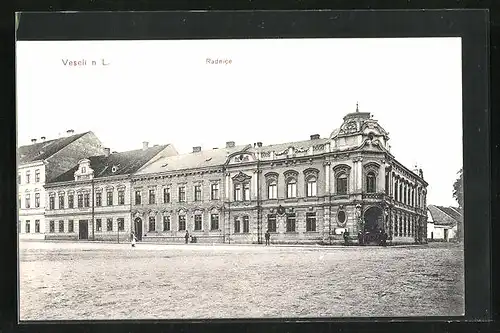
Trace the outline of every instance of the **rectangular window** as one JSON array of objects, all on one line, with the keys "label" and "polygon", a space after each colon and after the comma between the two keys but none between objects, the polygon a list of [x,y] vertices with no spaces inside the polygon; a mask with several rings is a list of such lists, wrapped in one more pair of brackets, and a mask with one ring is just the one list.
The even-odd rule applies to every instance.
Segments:
[{"label": "rectangular window", "polygon": [[113,222],[112,218],[108,218],[107,221],[107,231],[113,231]]},{"label": "rectangular window", "polygon": [[117,221],[118,227],[118,231],[123,231],[125,230],[124,225],[124,218],[118,218]]},{"label": "rectangular window", "polygon": [[249,233],[249,218],[248,216],[244,216],[243,219],[243,233]]},{"label": "rectangular window", "polygon": [[30,208],[30,194],[26,194],[25,199],[25,208]]},{"label": "rectangular window", "polygon": [[100,219],[96,219],[96,231],[101,232],[102,230],[102,220]]},{"label": "rectangular window", "polygon": [[55,231],[55,221],[51,220],[49,223],[49,231],[50,233],[54,233]]},{"label": "rectangular window", "polygon": [[291,213],[286,215],[286,231],[289,232],[295,232],[296,217],[295,213]]},{"label": "rectangular window", "polygon": [[201,201],[202,199],[202,194],[201,185],[196,185],[194,188],[194,193],[195,195],[194,200],[197,201]]},{"label": "rectangular window", "polygon": [[290,180],[287,184],[287,198],[296,198],[297,194],[297,185],[295,180]]},{"label": "rectangular window", "polygon": [[125,191],[123,190],[119,190],[118,193],[118,204],[120,205],[124,205],[125,203]]},{"label": "rectangular window", "polygon": [[41,170],[37,169],[35,171],[35,181],[36,183],[40,182],[40,171]]},{"label": "rectangular window", "polygon": [[271,232],[276,232],[276,214],[268,214],[268,231]]},{"label": "rectangular window", "polygon": [[171,199],[170,188],[164,188],[163,193],[164,204],[165,203],[170,203],[171,201]]},{"label": "rectangular window", "polygon": [[337,194],[339,194],[344,195],[342,194],[347,194],[347,185],[348,181],[347,176],[346,174],[341,174],[341,175],[337,177],[336,182],[337,180]]},{"label": "rectangular window", "polygon": [[163,231],[170,231],[170,216],[164,216],[163,219]]},{"label": "rectangular window", "polygon": [[310,178],[307,182],[307,195],[308,197],[312,197],[317,196],[317,183],[315,178]]},{"label": "rectangular window", "polygon": [[18,173],[18,179],[17,177],[18,184],[21,184],[21,175],[22,174]]},{"label": "rectangular window", "polygon": [[102,194],[101,192],[97,192],[96,195],[96,205],[97,207],[101,207],[102,205]]},{"label": "rectangular window", "polygon": [[186,190],[185,186],[180,186],[178,190],[178,196],[179,202],[185,202],[186,200]]},{"label": "rectangular window", "polygon": [[59,209],[64,209],[64,195],[59,195]]},{"label": "rectangular window", "polygon": [[55,198],[56,197],[53,196],[49,197],[49,208],[50,210],[54,210],[55,208]]},{"label": "rectangular window", "polygon": [[243,200],[245,201],[249,201],[250,199],[250,185],[249,183],[245,183],[244,185],[243,183]]},{"label": "rectangular window", "polygon": [[277,185],[276,181],[273,181],[269,183],[268,188],[268,199],[277,199]]},{"label": "rectangular window", "polygon": [[155,218],[154,216],[150,216],[149,219],[149,232],[154,232],[156,229],[155,223],[156,224]]},{"label": "rectangular window", "polygon": [[69,233],[73,233],[74,231],[74,222],[73,220],[69,220],[68,223],[68,231]]},{"label": "rectangular window", "polygon": [[241,184],[235,184],[234,187],[234,200],[237,201],[241,201],[242,199],[242,193]]},{"label": "rectangular window", "polygon": [[40,233],[40,222],[39,220],[35,220],[35,233]]},{"label": "rectangular window", "polygon": [[155,204],[155,189],[150,189],[149,192],[149,204]]},{"label": "rectangular window", "polygon": [[62,233],[64,232],[64,222],[65,221],[61,220],[59,222],[59,232]]},{"label": "rectangular window", "polygon": [[316,214],[315,212],[313,213],[310,212],[306,213],[306,231],[312,232],[316,231]]},{"label": "rectangular window", "polygon": [[113,192],[109,191],[107,193],[107,206],[112,206],[113,204]]},{"label": "rectangular window", "polygon": [[69,195],[68,196],[68,207],[70,208],[74,208],[74,196],[75,195],[71,194]]},{"label": "rectangular window", "polygon": [[184,215],[180,215],[178,218],[178,225],[179,231],[183,231],[186,230],[186,217]]},{"label": "rectangular window", "polygon": [[135,191],[135,203],[136,205],[140,205],[142,201],[141,191]]},{"label": "rectangular window", "polygon": [[211,214],[211,230],[219,230],[219,215],[217,214]]},{"label": "rectangular window", "polygon": [[219,200],[219,184],[217,183],[213,183],[215,184],[211,184],[211,200]]},{"label": "rectangular window", "polygon": [[84,205],[85,207],[89,207],[90,205],[90,200],[89,195],[90,194],[86,193],[84,195]]},{"label": "rectangular window", "polygon": [[202,231],[202,215],[198,214],[196,215],[195,216],[195,226],[194,230],[200,231],[201,229]]},{"label": "rectangular window", "polygon": [[28,170],[26,173],[26,183],[29,184],[30,182],[30,173]]},{"label": "rectangular window", "polygon": [[235,217],[234,220],[234,233],[240,233],[240,221],[238,217]]},{"label": "rectangular window", "polygon": [[30,233],[30,220],[26,220],[25,231],[26,233]]},{"label": "rectangular window", "polygon": [[83,194],[78,194],[78,208],[82,208],[83,206]]},{"label": "rectangular window", "polygon": [[40,207],[40,193],[35,193],[35,207],[38,208]]}]

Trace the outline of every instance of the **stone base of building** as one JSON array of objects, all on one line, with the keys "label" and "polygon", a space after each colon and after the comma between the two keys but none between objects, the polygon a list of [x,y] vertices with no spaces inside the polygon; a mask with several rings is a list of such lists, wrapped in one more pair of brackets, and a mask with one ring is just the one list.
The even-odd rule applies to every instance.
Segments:
[{"label": "stone base of building", "polygon": [[19,240],[43,240],[45,239],[45,235],[41,233],[22,233],[20,234],[19,235]]}]

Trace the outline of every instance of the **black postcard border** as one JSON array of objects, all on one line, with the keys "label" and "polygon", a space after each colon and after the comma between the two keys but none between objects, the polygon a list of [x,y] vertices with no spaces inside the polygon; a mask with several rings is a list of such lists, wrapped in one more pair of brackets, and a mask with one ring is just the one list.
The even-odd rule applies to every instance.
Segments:
[{"label": "black postcard border", "polygon": [[[447,37],[462,36],[463,82],[464,182],[465,218],[466,316],[458,318],[389,318],[299,319],[303,322],[322,322],[326,325],[339,325],[343,328],[350,320],[349,328],[358,332],[366,322],[412,321],[415,328],[424,320],[443,321],[489,321],[491,314],[491,282],[490,231],[492,192],[495,197],[497,186],[491,186],[490,179],[496,170],[491,168],[490,159],[489,58],[489,11],[477,9],[473,10],[362,11],[288,11],[276,12],[262,11],[214,12],[92,12],[69,13],[25,12],[18,16],[17,40],[105,40],[247,38],[342,38]],[[2,186],[2,206],[6,208],[0,211],[2,221],[16,221],[16,181],[15,173],[16,147],[15,118],[4,117],[0,123],[5,155],[0,171]],[[13,268],[12,275],[4,276],[4,286],[17,286],[17,244],[16,223],[5,223],[1,244],[7,265]],[[55,329],[54,324],[17,324],[17,293],[13,287],[6,289],[2,300],[8,308],[2,309],[2,322],[6,322],[17,331],[33,329],[39,331]],[[116,322],[74,323],[89,329],[103,330],[110,326],[130,330],[151,322]],[[206,321],[158,321],[165,326],[190,324],[194,328],[199,323],[241,323],[243,320],[210,320]],[[288,322],[296,322],[298,317],[282,320],[251,320],[256,325],[266,324],[284,325]]]}]

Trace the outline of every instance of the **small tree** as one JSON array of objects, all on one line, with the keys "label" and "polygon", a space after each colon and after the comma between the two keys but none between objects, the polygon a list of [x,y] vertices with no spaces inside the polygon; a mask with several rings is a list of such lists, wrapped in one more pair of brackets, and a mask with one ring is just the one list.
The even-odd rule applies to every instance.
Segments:
[{"label": "small tree", "polygon": [[[458,177],[455,182],[453,186],[453,196],[456,201],[457,201],[459,208],[463,215],[463,168],[462,168],[457,173]],[[463,221],[457,221],[457,239],[461,241],[463,238],[462,225]]]}]

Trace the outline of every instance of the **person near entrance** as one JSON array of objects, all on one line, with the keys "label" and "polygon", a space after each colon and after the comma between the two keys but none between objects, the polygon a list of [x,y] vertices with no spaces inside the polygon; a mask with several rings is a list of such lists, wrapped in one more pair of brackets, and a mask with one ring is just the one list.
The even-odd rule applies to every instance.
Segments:
[{"label": "person near entrance", "polygon": [[349,245],[349,231],[346,230],[343,234],[344,241],[344,245]]},{"label": "person near entrance", "polygon": [[358,233],[358,243],[359,245],[363,245],[363,233],[364,232],[360,231]]},{"label": "person near entrance", "polygon": [[190,235],[189,234],[189,233],[186,229],[185,238],[185,243],[188,244]]},{"label": "person near entrance", "polygon": [[265,234],[265,239],[266,243],[265,244],[266,246],[270,245],[270,233],[268,229]]},{"label": "person near entrance", "polygon": [[135,247],[136,243],[136,237],[134,233],[132,231],[131,236],[131,246],[134,247]]}]

